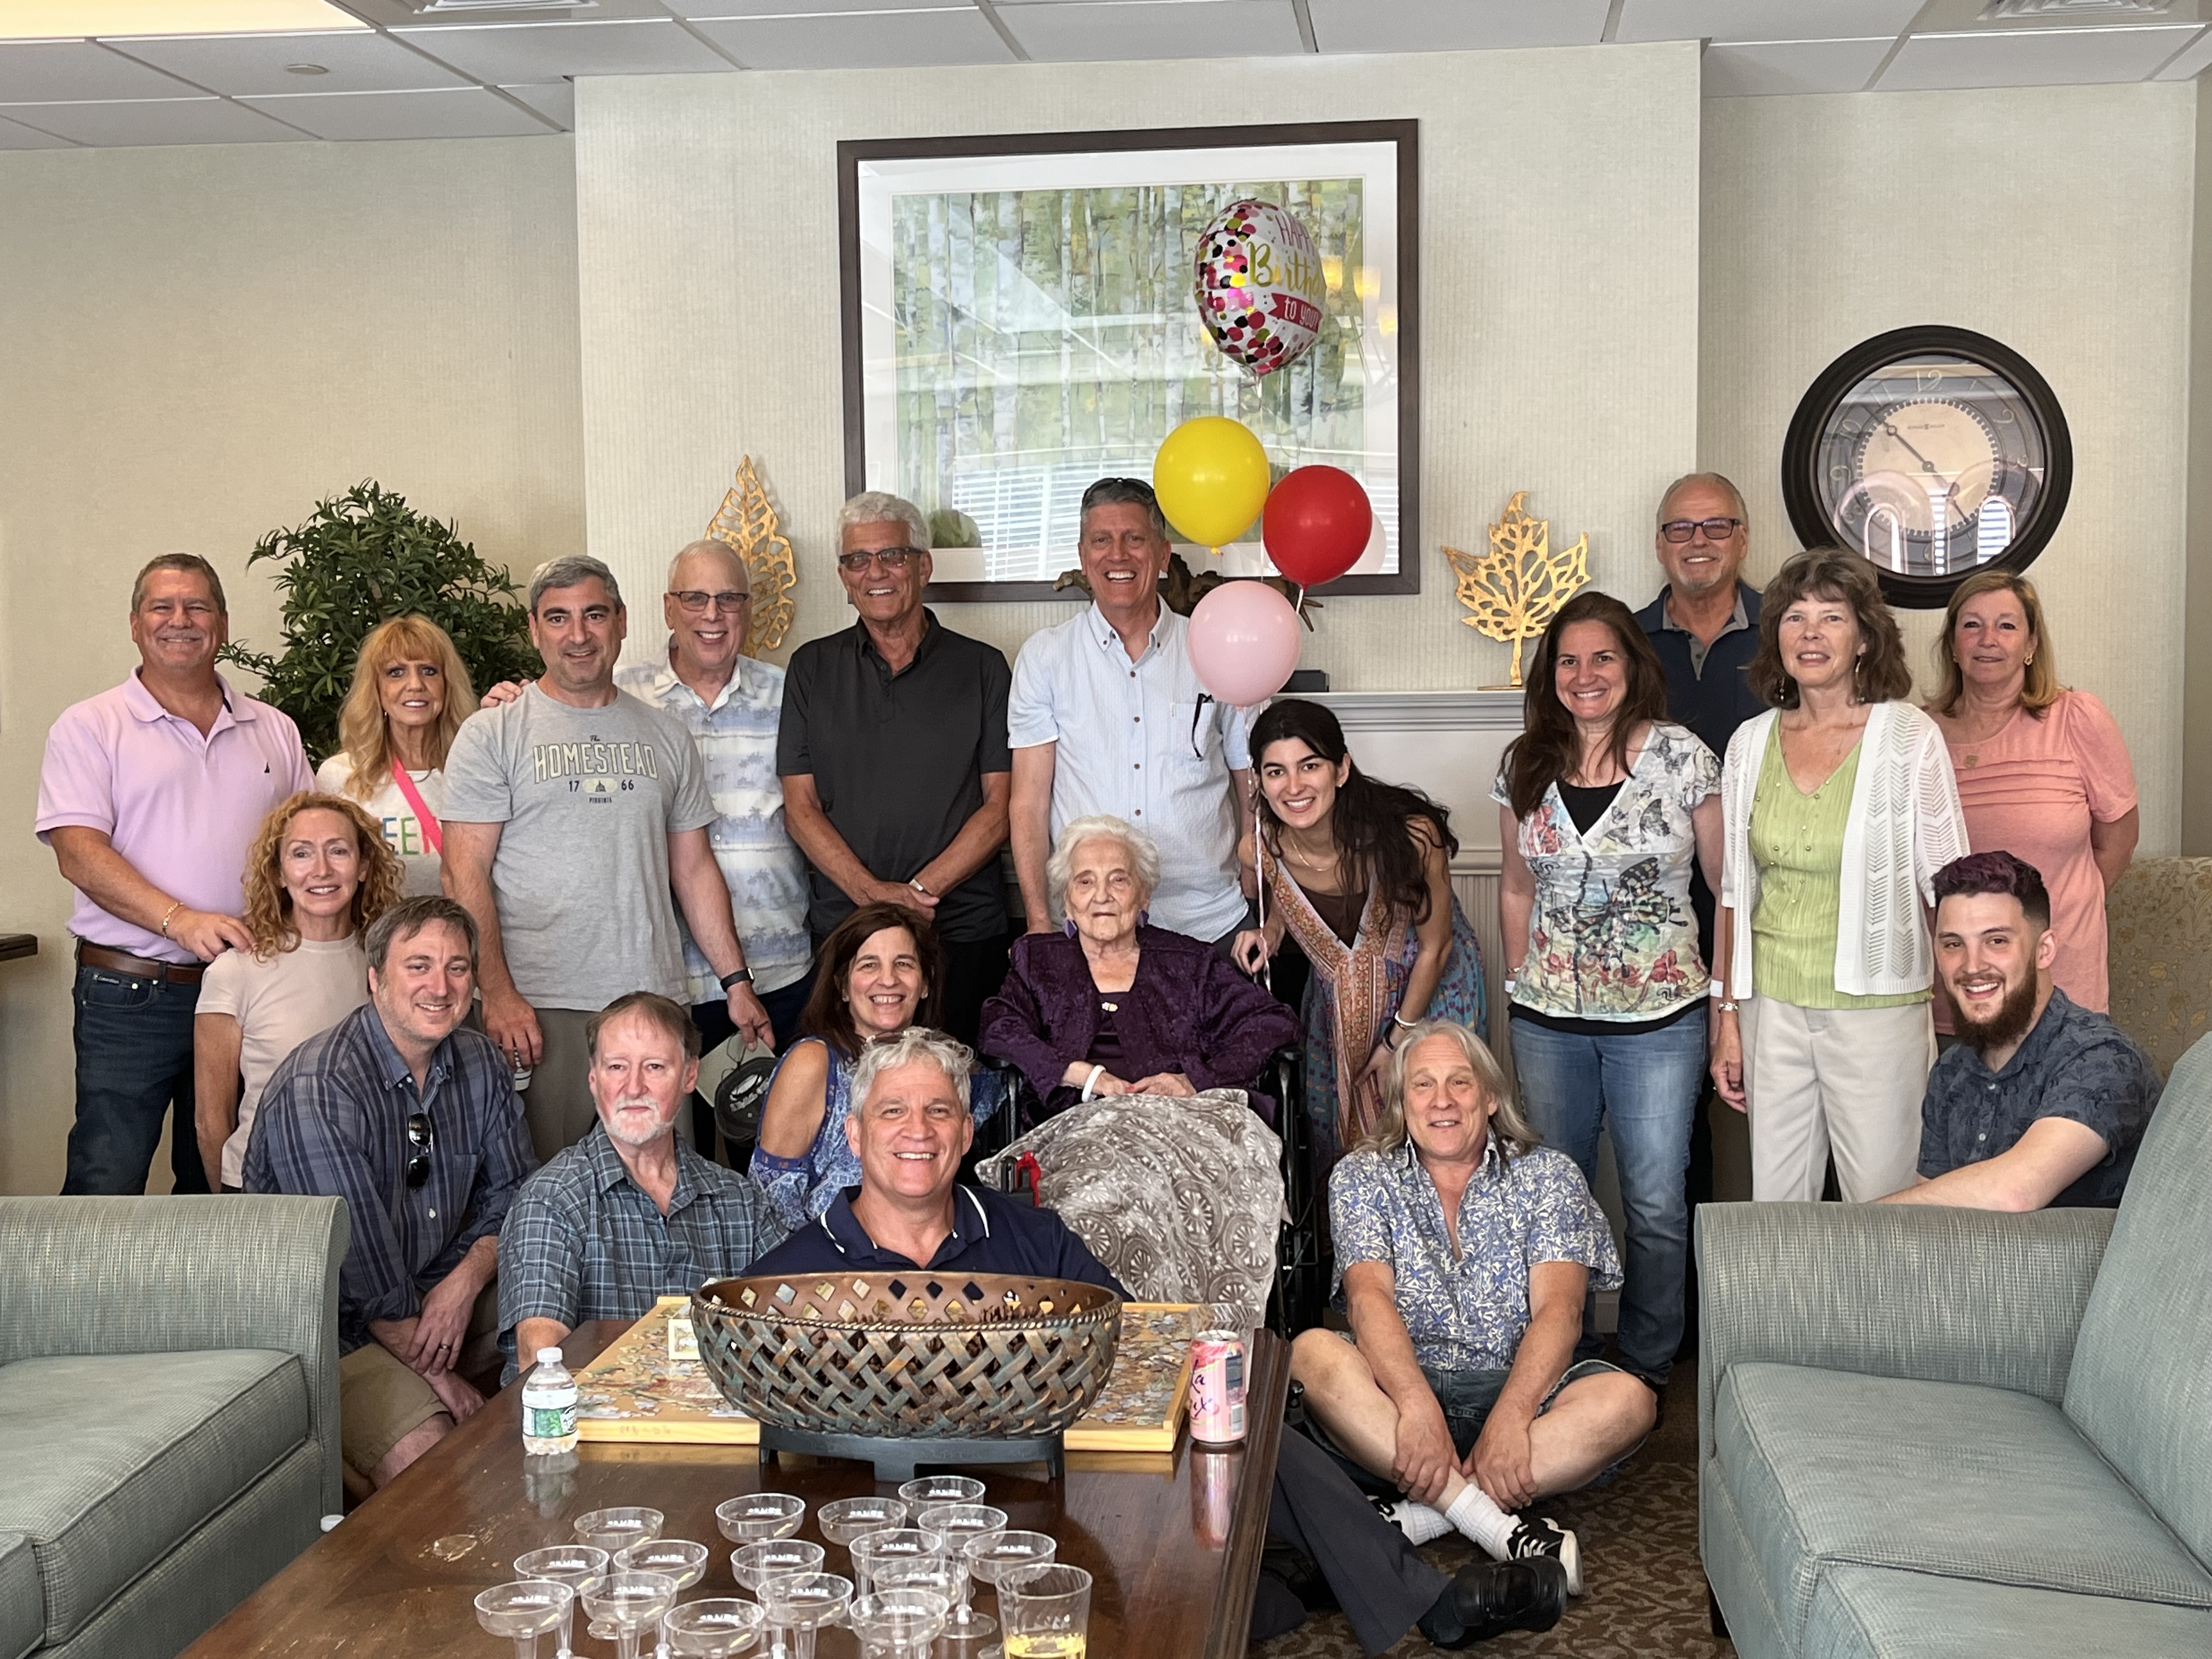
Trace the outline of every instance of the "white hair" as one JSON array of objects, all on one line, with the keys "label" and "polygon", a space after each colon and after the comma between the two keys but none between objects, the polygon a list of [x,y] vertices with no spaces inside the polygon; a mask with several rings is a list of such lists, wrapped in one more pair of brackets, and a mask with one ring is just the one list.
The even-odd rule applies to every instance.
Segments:
[{"label": "white hair", "polygon": [[1127,850],[1139,888],[1139,908],[1145,908],[1158,886],[1163,865],[1156,841],[1118,816],[1097,813],[1070,820],[1057,837],[1047,863],[1047,877],[1051,908],[1064,915],[1064,899],[1078,848],[1092,840],[1118,842]]},{"label": "white hair", "polygon": [[696,554],[708,554],[720,556],[744,579],[746,590],[750,592],[750,570],[742,555],[732,545],[716,538],[710,538],[692,542],[681,548],[671,561],[665,581],[672,592],[677,571],[684,561]]},{"label": "white hair", "polygon": [[857,526],[890,521],[904,524],[912,536],[912,545],[927,551],[931,538],[926,519],[918,507],[902,497],[884,491],[871,490],[854,495],[843,506],[837,515],[836,528],[841,546],[844,532]]},{"label": "white hair", "polygon": [[895,1036],[879,1039],[864,1048],[854,1075],[850,1093],[855,1114],[864,1114],[872,1087],[881,1074],[912,1063],[927,1061],[939,1066],[951,1083],[964,1110],[971,1098],[970,1079],[976,1064],[975,1053],[965,1045],[941,1032],[921,1026],[910,1026]]}]

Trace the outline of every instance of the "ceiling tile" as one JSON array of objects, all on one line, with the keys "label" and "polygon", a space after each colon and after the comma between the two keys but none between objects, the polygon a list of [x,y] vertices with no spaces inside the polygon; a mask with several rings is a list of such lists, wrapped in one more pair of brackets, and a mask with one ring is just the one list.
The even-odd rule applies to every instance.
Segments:
[{"label": "ceiling tile", "polygon": [[89,40],[0,44],[0,102],[61,101],[192,98],[204,95],[198,89]]},{"label": "ceiling tile", "polygon": [[69,148],[73,146],[66,140],[13,121],[0,118],[0,150],[20,150]]},{"label": "ceiling tile", "polygon": [[1861,92],[1895,42],[1893,35],[1872,39],[1719,44],[1708,46],[1703,58],[1703,94],[1707,97],[1722,97]]},{"label": "ceiling tile", "polygon": [[1584,45],[1601,40],[1609,0],[1308,0],[1319,51],[1334,54]]},{"label": "ceiling tile", "polygon": [[1877,83],[1881,91],[2133,82],[2146,78],[2197,31],[2192,23],[2127,28],[2072,28],[1984,32],[1909,36]]},{"label": "ceiling tile", "polygon": [[565,131],[574,131],[575,100],[574,82],[562,81],[546,84],[504,86],[501,90],[526,103],[561,126]]},{"label": "ceiling tile", "polygon": [[1773,43],[1886,37],[1893,40],[1923,8],[1923,0],[1625,0],[1613,39],[1620,43],[1706,38],[1716,41]]},{"label": "ceiling tile", "polygon": [[381,92],[293,95],[244,100],[252,106],[324,139],[368,140],[538,136],[550,131],[542,119],[481,88],[451,90]]},{"label": "ceiling tile", "polygon": [[1012,63],[1015,56],[979,10],[966,8],[956,10],[882,12],[872,15],[698,21],[694,26],[749,68],[763,70],[864,68]]},{"label": "ceiling tile", "polygon": [[670,10],[686,19],[793,18],[858,13],[878,14],[901,11],[978,11],[973,0],[665,0]]},{"label": "ceiling tile", "polygon": [[[424,89],[465,86],[466,80],[386,36],[365,30],[356,33],[325,33],[127,39],[111,42],[114,49],[222,94],[273,95],[310,91],[320,94]],[[286,64],[319,64],[328,72],[317,76],[289,73]]]},{"label": "ceiling tile", "polygon": [[2164,82],[2193,78],[2212,65],[2212,30],[2208,32],[2160,70],[2156,78]]},{"label": "ceiling tile", "polygon": [[107,147],[301,140],[303,134],[240,105],[213,98],[0,106],[0,119],[11,117],[83,144]]},{"label": "ceiling tile", "polygon": [[1044,61],[1091,61],[1295,54],[1304,52],[1291,0],[1000,0],[996,13],[1034,60]]},{"label": "ceiling tile", "polygon": [[673,21],[665,17],[659,21],[624,21],[409,28],[394,33],[465,74],[489,82],[527,83],[577,76],[727,71],[732,65]]},{"label": "ceiling tile", "polygon": [[584,18],[595,20],[663,19],[668,15],[658,0],[598,0],[584,9],[554,3],[488,14],[481,10],[460,9],[434,13],[421,11],[410,0],[343,0],[348,8],[368,21],[391,28],[419,27],[474,28],[490,21],[511,25],[540,21],[565,22]]}]

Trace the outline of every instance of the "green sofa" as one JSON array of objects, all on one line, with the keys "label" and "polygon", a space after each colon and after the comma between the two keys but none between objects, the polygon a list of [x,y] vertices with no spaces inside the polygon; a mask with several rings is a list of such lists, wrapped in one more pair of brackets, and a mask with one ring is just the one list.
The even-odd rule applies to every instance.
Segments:
[{"label": "green sofa", "polygon": [[341,1510],[336,1317],[338,1270],[349,1236],[343,1203],[335,1199],[208,1196],[166,1198],[0,1198],[0,1659],[169,1659],[317,1538],[321,1517]]},{"label": "green sofa", "polygon": [[2212,1038],[2181,1059],[2155,1112],[2119,1211],[2057,1210],[2020,1215],[1915,1206],[1727,1204],[1700,1208],[1700,1549],[1717,1611],[1745,1659],[1936,1659],[1939,1656],[2046,1659],[2212,1656]]}]

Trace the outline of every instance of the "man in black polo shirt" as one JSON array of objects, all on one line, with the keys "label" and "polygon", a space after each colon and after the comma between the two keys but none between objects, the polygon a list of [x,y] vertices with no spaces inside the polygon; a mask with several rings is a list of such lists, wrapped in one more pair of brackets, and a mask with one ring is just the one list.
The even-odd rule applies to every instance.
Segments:
[{"label": "man in black polo shirt", "polygon": [[1007,970],[1008,919],[997,855],[1006,839],[1012,768],[1006,720],[1011,670],[1000,650],[945,629],[922,605],[932,568],[926,521],[909,501],[873,490],[852,498],[840,513],[839,576],[860,618],[855,627],[800,646],[787,670],[777,751],[788,830],[811,864],[810,929],[816,945],[860,903],[890,901],[933,921],[945,957],[946,982],[939,1005],[942,1028],[973,1044],[983,1001],[999,989]]},{"label": "man in black polo shirt", "polygon": [[1922,1147],[1915,1184],[1881,1200],[2011,1211],[2118,1206],[2162,1084],[2150,1057],[2104,1015],[2081,1008],[2053,985],[2050,969],[2057,951],[2047,890],[2038,870],[2008,852],[1966,854],[1935,875],[1937,974],[1953,1003],[1960,1042],[1938,1059],[1926,1085]]}]

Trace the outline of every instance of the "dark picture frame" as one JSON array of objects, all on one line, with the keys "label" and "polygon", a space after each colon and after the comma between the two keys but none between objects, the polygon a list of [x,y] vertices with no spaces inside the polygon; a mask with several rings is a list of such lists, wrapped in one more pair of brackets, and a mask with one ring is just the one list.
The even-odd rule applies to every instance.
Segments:
[{"label": "dark picture frame", "polygon": [[[1315,590],[1317,594],[1408,594],[1420,592],[1420,318],[1419,121],[1402,119],[845,140],[837,145],[842,362],[847,493],[854,495],[869,487],[864,344],[860,168],[864,162],[888,160],[982,159],[1101,153],[1359,143],[1395,145],[1397,488],[1396,571],[1346,576]],[[1062,596],[1049,580],[951,580],[932,582],[928,596],[941,601],[1022,602]],[[1068,546],[1066,566],[1076,565],[1076,550]]]}]

